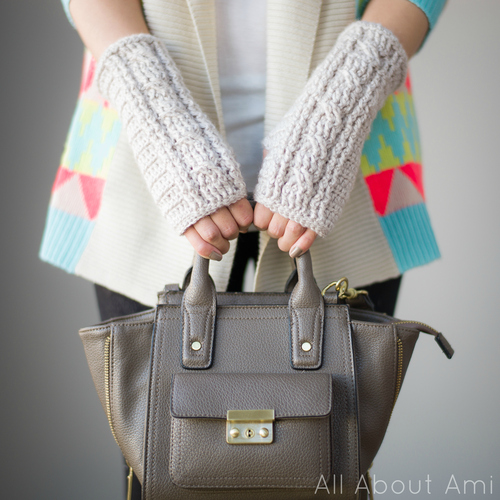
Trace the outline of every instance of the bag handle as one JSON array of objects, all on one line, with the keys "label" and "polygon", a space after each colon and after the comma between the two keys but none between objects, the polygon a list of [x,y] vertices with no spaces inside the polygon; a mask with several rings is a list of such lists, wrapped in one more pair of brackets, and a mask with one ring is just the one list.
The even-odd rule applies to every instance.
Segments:
[{"label": "bag handle", "polygon": [[216,292],[214,283],[208,272],[209,260],[196,254],[192,270],[189,284],[184,292],[181,304],[182,332],[182,364],[184,368],[193,369],[205,369],[211,367],[216,314]]},{"label": "bag handle", "polygon": [[289,302],[289,312],[292,355],[291,359],[293,368],[298,369],[316,369],[320,368],[322,361],[323,331],[324,319],[324,301],[320,290],[314,278],[311,257],[308,251],[296,258],[297,274],[297,282],[292,291]]},{"label": "bag handle", "polygon": [[[209,266],[209,260],[196,255],[189,283],[183,295],[181,306],[182,330],[182,367],[189,369],[208,369],[212,363],[216,313],[216,292],[214,284],[208,272]],[[298,280],[292,291],[289,301],[290,333],[291,337],[291,360],[293,368],[302,370],[307,369],[318,369],[322,362],[323,329],[324,321],[324,302],[320,291],[314,279],[310,254],[307,252],[296,259]]]}]

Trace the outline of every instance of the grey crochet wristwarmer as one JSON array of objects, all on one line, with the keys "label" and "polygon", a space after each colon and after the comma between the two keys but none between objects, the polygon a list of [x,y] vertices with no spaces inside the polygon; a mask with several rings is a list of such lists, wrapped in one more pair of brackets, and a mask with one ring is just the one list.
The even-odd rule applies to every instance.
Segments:
[{"label": "grey crochet wristwarmer", "polygon": [[163,214],[181,235],[189,226],[220,208],[231,204],[246,196],[246,187],[238,165],[233,154],[215,127],[194,101],[184,83],[180,73],[162,41],[149,34],[138,34],[123,38],[110,46],[100,58],[96,71],[97,84],[100,92],[117,109],[126,132],[135,158],[157,205]]},{"label": "grey crochet wristwarmer", "polygon": [[334,47],[323,62],[316,68],[300,96],[286,115],[264,141],[264,146],[268,151],[261,170],[254,196],[257,201],[275,212],[317,232],[321,236],[326,236],[331,230],[339,217],[352,189],[360,163],[363,145],[368,135],[372,122],[388,96],[396,90],[404,81],[407,69],[407,56],[397,37],[389,30],[378,24],[361,21],[357,21],[348,26],[340,35]]}]

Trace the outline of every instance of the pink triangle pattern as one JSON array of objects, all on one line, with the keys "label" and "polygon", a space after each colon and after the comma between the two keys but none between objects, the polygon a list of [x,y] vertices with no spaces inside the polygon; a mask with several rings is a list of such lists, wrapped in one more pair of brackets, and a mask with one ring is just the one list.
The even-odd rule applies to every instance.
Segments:
[{"label": "pink triangle pattern", "polygon": [[404,208],[422,203],[424,201],[422,196],[413,183],[400,169],[395,169],[388,202],[385,209],[384,216]]},{"label": "pink triangle pattern", "polygon": [[67,169],[62,166],[60,166],[57,172],[55,180],[52,188],[52,192],[56,191],[58,189],[76,174],[74,172]]},{"label": "pink triangle pattern", "polygon": [[70,214],[92,221],[97,217],[100,207],[105,183],[105,179],[98,178],[67,170],[66,168],[60,166],[52,190],[51,206]]},{"label": "pink triangle pattern", "polygon": [[79,176],[75,175],[73,177],[63,184],[62,184],[53,192],[50,204],[52,208],[58,209],[63,212],[80,218],[85,220],[89,220],[89,215],[82,194],[78,177]]},{"label": "pink triangle pattern", "polygon": [[381,215],[385,214],[386,207],[389,200],[389,195],[392,183],[394,173],[394,169],[388,169],[365,177],[365,182],[367,183],[376,212]]},{"label": "pink triangle pattern", "polygon": [[422,169],[422,165],[414,162],[403,165],[398,168],[409,177],[423,198],[425,198],[424,191]]},{"label": "pink triangle pattern", "polygon": [[83,62],[82,74],[80,90],[80,95],[81,95],[87,92],[93,83],[96,66],[96,61],[92,55],[86,51],[84,55]]},{"label": "pink triangle pattern", "polygon": [[79,176],[80,186],[83,197],[89,216],[89,220],[94,220],[99,212],[105,181],[104,179],[97,178],[80,174]]},{"label": "pink triangle pattern", "polygon": [[425,199],[422,175],[422,165],[412,162],[395,168],[381,171],[365,177],[365,181],[369,190],[376,213],[381,216],[384,216],[404,208],[418,204],[423,203]]}]

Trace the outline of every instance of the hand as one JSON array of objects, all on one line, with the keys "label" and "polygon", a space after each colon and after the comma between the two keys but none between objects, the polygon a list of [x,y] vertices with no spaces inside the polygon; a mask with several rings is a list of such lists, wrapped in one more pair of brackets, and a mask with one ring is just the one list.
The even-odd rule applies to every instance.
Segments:
[{"label": "hand", "polygon": [[[295,258],[306,252],[312,245],[317,235],[314,231],[303,227],[299,224],[273,212],[257,202],[254,211],[254,225],[261,230],[266,230],[269,236],[278,240],[278,246],[282,251],[289,252],[291,258]],[[267,155],[268,151],[264,148],[263,155],[263,160]]]},{"label": "hand", "polygon": [[240,232],[245,233],[253,220],[253,212],[251,206],[246,197],[229,206],[221,208],[211,215],[204,217],[188,228],[184,234],[195,250],[200,256],[214,260],[220,261],[223,254],[227,253],[230,247],[229,241],[237,238]]},{"label": "hand", "polygon": [[261,230],[267,230],[268,235],[273,238],[278,239],[278,246],[282,251],[289,252],[291,258],[298,257],[308,250],[312,245],[317,235],[318,234],[310,229],[305,228],[299,224],[282,216],[277,213],[273,213],[269,208],[257,203],[254,210],[254,225]]}]

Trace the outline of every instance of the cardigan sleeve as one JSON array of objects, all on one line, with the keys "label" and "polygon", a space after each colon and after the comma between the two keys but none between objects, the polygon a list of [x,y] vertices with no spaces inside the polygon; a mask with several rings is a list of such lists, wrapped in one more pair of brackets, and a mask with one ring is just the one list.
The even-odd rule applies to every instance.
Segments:
[{"label": "cardigan sleeve", "polygon": [[[429,23],[429,32],[433,29],[442,11],[447,0],[408,0],[421,9],[424,13],[428,19]],[[357,18],[359,19],[362,15],[369,1],[370,0],[357,0]]]},{"label": "cardigan sleeve", "polygon": [[69,10],[69,5],[71,0],[61,0],[64,10],[69,21],[72,26],[76,29],[76,27],[73,20]]}]

